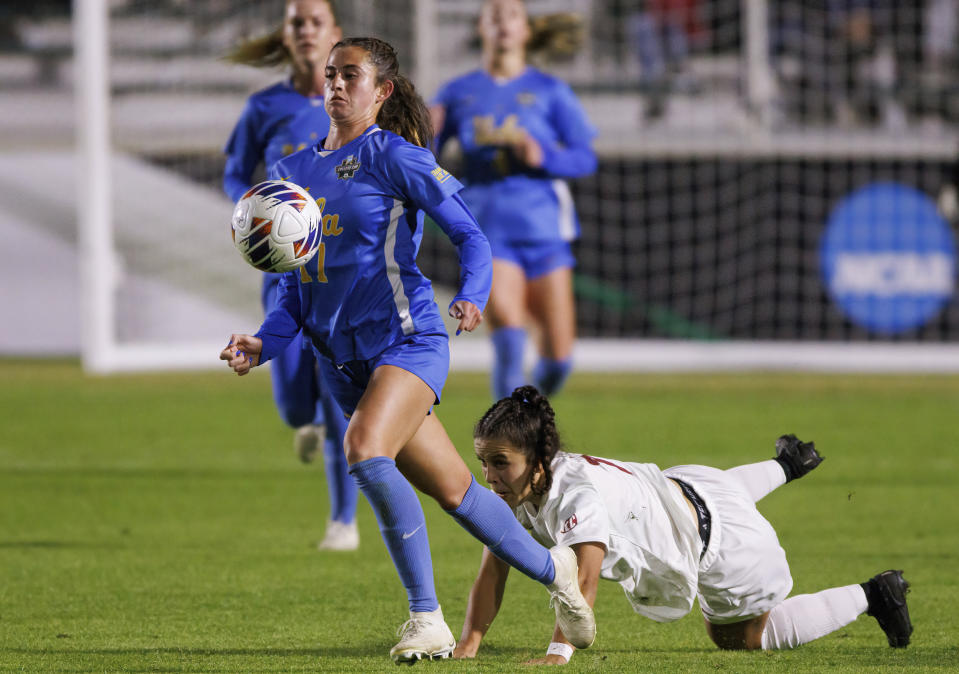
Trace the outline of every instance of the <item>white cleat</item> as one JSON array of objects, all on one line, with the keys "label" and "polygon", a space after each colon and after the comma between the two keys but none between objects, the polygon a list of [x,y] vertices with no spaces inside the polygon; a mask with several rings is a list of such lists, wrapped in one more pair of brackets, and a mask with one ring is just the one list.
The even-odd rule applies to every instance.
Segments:
[{"label": "white cleat", "polygon": [[455,639],[444,619],[441,608],[431,612],[410,612],[410,619],[401,626],[397,633],[401,640],[390,650],[390,656],[396,664],[413,664],[422,659],[445,659],[451,657],[455,647]]},{"label": "white cleat", "polygon": [[319,542],[317,546],[319,550],[337,551],[352,551],[358,549],[360,541],[357,524],[355,520],[349,523],[345,523],[337,521],[328,520],[324,538]]},{"label": "white cleat", "polygon": [[312,462],[322,447],[325,440],[325,425],[318,425],[309,424],[297,428],[294,437],[294,450],[300,461],[307,464]]},{"label": "white cleat", "polygon": [[546,587],[551,593],[550,605],[554,607],[557,623],[568,641],[578,649],[585,649],[592,645],[597,631],[593,611],[582,594],[579,586],[577,558],[574,551],[569,546],[554,546],[550,551],[555,570],[554,582]]}]

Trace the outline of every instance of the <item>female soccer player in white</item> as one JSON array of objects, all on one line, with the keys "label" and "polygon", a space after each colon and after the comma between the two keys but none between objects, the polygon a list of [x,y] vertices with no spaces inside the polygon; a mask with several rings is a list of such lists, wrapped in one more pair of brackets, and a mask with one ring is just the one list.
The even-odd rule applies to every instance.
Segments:
[{"label": "female soccer player in white", "polygon": [[349,38],[334,45],[326,66],[325,103],[332,123],[327,138],[278,162],[270,174],[299,184],[315,196],[323,212],[323,241],[316,255],[301,271],[288,273],[280,281],[277,304],[255,336],[235,334],[220,356],[240,375],[277,354],[301,329],[319,354],[324,381],[350,419],[344,440],[350,471],[374,510],[385,542],[409,597],[410,617],[390,655],[397,663],[451,655],[455,644],[436,597],[424,514],[411,483],[433,498],[464,527],[508,563],[547,586],[553,597],[558,622],[567,639],[586,648],[596,633],[591,609],[578,589],[575,553],[566,546],[549,550],[535,542],[496,496],[477,484],[431,408],[439,402],[449,365],[448,337],[429,281],[414,264],[426,211],[459,249],[461,286],[448,311],[467,332],[478,326],[489,291],[491,263],[488,243],[458,195],[461,185],[438,165],[427,147],[431,136],[428,111],[409,80],[399,73],[396,53],[389,44],[374,38]]},{"label": "female soccer player in white", "polygon": [[591,144],[596,132],[568,84],[527,64],[528,51],[543,51],[572,32],[557,19],[533,30],[523,0],[486,0],[478,22],[482,46],[482,68],[453,80],[440,88],[431,111],[440,149],[450,137],[458,140],[464,157],[464,198],[490,242],[493,256],[493,282],[487,314],[495,356],[491,376],[494,399],[502,398],[527,381],[522,366],[529,320],[537,327],[540,357],[532,371],[532,382],[548,395],[559,391],[571,371],[575,329],[572,271],[575,263],[570,244],[578,235],[578,223],[566,179],[593,174],[598,163]]},{"label": "female soccer player in white", "polygon": [[[313,143],[327,134],[330,121],[323,104],[324,69],[330,49],[342,36],[332,0],[286,0],[282,28],[264,37],[243,42],[228,55],[230,61],[257,66],[290,65],[290,77],[250,96],[225,148],[224,191],[237,202],[252,186],[255,171],[261,163],[268,169],[279,159]],[[349,473],[343,449],[343,437],[346,427],[342,412],[322,384],[311,344],[299,336],[273,359],[270,368],[274,400],[284,422],[295,429],[294,448],[301,460],[308,464],[322,446],[330,499],[330,516],[320,550],[353,550],[360,544],[355,518],[358,489]],[[275,307],[280,274],[263,273],[261,300],[266,315]]]},{"label": "female soccer player in white", "polygon": [[[866,582],[787,598],[793,584],[784,552],[771,525],[753,505],[772,490],[809,472],[822,461],[814,446],[789,435],[778,438],[775,459],[724,470],[693,464],[661,470],[653,464],[627,463],[562,451],[551,404],[535,388],[526,386],[494,404],[475,426],[474,446],[489,486],[512,508],[519,521],[544,545],[570,545],[578,555],[581,590],[590,604],[594,603],[599,577],[619,582],[636,613],[663,623],[686,616],[698,596],[709,636],[722,649],[781,649],[795,647],[841,628],[865,612],[876,617],[892,647],[906,647],[912,630],[905,595],[908,586],[900,571],[884,571]],[[479,573],[470,594],[465,623],[454,657],[474,657],[501,604],[509,568],[485,549]],[[574,651],[558,629],[541,662],[564,665]]]}]

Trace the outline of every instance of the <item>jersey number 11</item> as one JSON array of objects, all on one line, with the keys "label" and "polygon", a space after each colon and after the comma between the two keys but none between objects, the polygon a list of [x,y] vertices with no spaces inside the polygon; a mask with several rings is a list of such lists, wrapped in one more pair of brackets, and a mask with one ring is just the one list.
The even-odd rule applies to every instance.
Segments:
[{"label": "jersey number 11", "polygon": [[[325,271],[325,242],[321,242],[318,247],[317,251],[315,255],[317,263],[317,275],[316,282],[321,283],[327,283],[328,281]],[[300,268],[300,278],[302,283],[310,283],[314,281],[307,270],[307,264]]]}]

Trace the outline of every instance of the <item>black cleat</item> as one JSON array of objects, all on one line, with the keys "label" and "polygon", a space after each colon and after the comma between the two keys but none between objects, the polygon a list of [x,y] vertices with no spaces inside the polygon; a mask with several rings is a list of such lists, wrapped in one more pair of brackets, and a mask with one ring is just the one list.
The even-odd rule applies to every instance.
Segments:
[{"label": "black cleat", "polygon": [[794,434],[780,436],[776,442],[776,455],[775,460],[779,462],[786,474],[787,482],[802,477],[818,466],[824,459],[816,450],[813,442],[806,443],[799,440]]},{"label": "black cleat", "polygon": [[909,584],[903,577],[901,570],[888,570],[877,575],[862,585],[866,593],[868,604],[867,614],[875,618],[885,633],[890,646],[894,648],[904,648],[910,643],[910,636],[913,631],[906,600]]}]

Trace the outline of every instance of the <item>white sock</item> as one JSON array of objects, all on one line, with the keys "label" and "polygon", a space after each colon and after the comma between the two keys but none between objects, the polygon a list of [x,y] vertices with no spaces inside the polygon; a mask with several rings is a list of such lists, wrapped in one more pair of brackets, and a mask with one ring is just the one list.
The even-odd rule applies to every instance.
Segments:
[{"label": "white sock", "polygon": [[762,462],[738,466],[724,471],[737,477],[752,498],[755,503],[775,489],[786,483],[786,477],[783,468],[776,460],[771,459]]},{"label": "white sock", "polygon": [[762,636],[762,650],[776,650],[793,648],[821,637],[849,624],[867,610],[868,605],[865,593],[861,586],[859,584],[829,589],[813,594],[798,595],[789,598],[771,611]]}]

